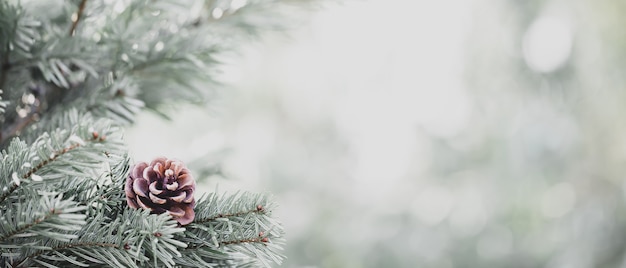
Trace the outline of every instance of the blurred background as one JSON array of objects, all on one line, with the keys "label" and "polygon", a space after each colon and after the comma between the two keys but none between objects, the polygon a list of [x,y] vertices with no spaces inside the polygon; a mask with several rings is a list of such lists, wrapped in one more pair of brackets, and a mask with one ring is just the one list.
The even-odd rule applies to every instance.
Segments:
[{"label": "blurred background", "polygon": [[208,106],[179,109],[173,121],[165,121],[150,113],[143,114],[125,136],[135,159],[145,161],[161,154],[191,163],[215,163],[214,169],[194,170],[203,181],[203,192],[244,190],[273,193],[280,206],[277,212],[287,231],[286,261],[282,267],[444,267],[546,267],[555,268],[626,267],[626,119],[626,18],[626,2],[611,0],[443,0],[439,1],[405,0],[348,0],[309,14],[302,25],[286,34],[269,34],[246,46],[240,54],[228,58],[219,79],[226,85]]}]

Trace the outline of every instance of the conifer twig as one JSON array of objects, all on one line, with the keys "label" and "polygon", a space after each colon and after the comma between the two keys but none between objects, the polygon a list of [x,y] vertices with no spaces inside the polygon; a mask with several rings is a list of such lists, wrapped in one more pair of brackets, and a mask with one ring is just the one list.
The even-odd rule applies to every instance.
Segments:
[{"label": "conifer twig", "polygon": [[74,19],[69,33],[71,37],[75,35],[76,28],[81,18],[86,5],[87,0],[82,0],[79,6],[79,9],[76,14],[76,18],[75,21]]},{"label": "conifer twig", "polygon": [[[246,238],[242,239],[225,241],[219,242],[219,245],[223,246],[226,245],[241,244],[248,243],[263,243],[261,244],[269,243],[269,239],[266,237],[255,237],[253,238]],[[203,243],[199,243],[201,244],[191,245],[187,246],[189,247],[182,249],[185,250],[194,250],[205,247],[207,245]]]},{"label": "conifer twig", "polygon": [[1,237],[0,238],[0,242],[4,241],[9,238],[18,234],[22,233],[47,220],[54,215],[60,213],[60,211],[54,210],[49,211],[47,214],[42,217],[36,219],[31,223],[24,224],[20,226],[16,229]]},{"label": "conifer twig", "polygon": [[244,211],[242,211],[230,214],[221,214],[221,213],[213,217],[209,217],[207,218],[194,220],[193,223],[199,224],[208,222],[213,221],[219,218],[226,218],[235,217],[251,213],[254,213],[265,214],[266,210],[265,209],[262,205],[258,205],[255,209]]},{"label": "conifer twig", "polygon": [[[29,171],[22,176],[22,179],[26,179],[39,170],[50,163],[54,161],[59,157],[81,146],[80,144],[76,143],[72,145],[67,147],[66,147],[61,150],[54,152],[49,158],[42,161],[36,166],[32,167]],[[3,193],[0,197],[0,203],[2,202],[9,196],[18,188],[19,184],[14,182],[8,190]],[[106,138],[103,136],[99,136],[98,132],[93,132],[93,137],[87,140],[91,142],[98,141],[103,142]]]},{"label": "conifer twig", "polygon": [[115,244],[109,243],[87,242],[80,242],[76,243],[72,243],[66,244],[51,248],[50,250],[42,250],[30,255],[25,257],[17,262],[16,261],[17,267],[25,267],[24,264],[25,261],[35,258],[47,252],[52,251],[52,252],[57,251],[73,248],[91,248],[95,247],[106,248],[119,248],[119,246]]}]

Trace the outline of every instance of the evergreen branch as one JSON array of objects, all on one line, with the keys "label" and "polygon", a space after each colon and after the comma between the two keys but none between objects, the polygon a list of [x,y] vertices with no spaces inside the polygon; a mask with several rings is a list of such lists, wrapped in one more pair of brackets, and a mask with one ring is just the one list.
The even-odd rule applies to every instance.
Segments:
[{"label": "evergreen branch", "polygon": [[38,33],[35,29],[41,25],[39,21],[30,18],[26,16],[21,6],[17,5],[12,5],[6,1],[0,2],[0,89],[4,89],[8,78],[8,72],[11,67],[9,56],[13,51],[26,57],[30,56],[30,51],[36,40],[40,37]]},{"label": "evergreen branch", "polygon": [[33,259],[33,260],[37,257],[49,251],[60,251],[68,249],[87,248],[99,247],[102,248],[110,248],[119,249],[120,247],[116,244],[107,243],[89,242],[79,242],[75,243],[69,243],[65,244],[55,247],[51,248],[48,250],[41,250],[35,253],[29,255],[18,261],[16,267],[26,267],[28,266],[23,266],[26,260]]},{"label": "evergreen branch", "polygon": [[[4,89],[4,86],[6,82],[9,65],[9,56],[11,49],[11,42],[14,36],[17,31],[17,26],[18,16],[12,18],[7,16],[8,18],[4,21],[5,25],[0,24],[0,28],[4,28],[5,29],[0,29],[0,33],[4,40],[0,43],[1,46],[3,46],[0,50],[2,52],[2,56],[0,58],[0,89]],[[11,13],[17,14],[19,9],[5,2],[0,4],[0,15],[6,15],[2,13],[5,13],[7,15]],[[9,31],[11,32],[4,32]]]},{"label": "evergreen branch", "polygon": [[12,178],[10,179],[6,178],[2,181],[5,186],[10,184],[10,185],[0,196],[0,200],[5,200],[8,195],[14,191],[19,185],[19,177],[17,177],[17,173],[12,171],[22,168],[26,162],[29,155],[29,151],[27,145],[23,142],[18,139],[14,139],[9,145],[7,150],[0,153],[3,161],[0,164],[0,179],[10,175]]},{"label": "evergreen branch", "polygon": [[75,238],[67,242],[60,243],[53,241],[48,241],[44,247],[35,247],[33,251],[24,253],[22,258],[16,262],[18,266],[24,267],[28,267],[31,262],[35,262],[50,267],[54,266],[61,267],[78,266],[90,266],[83,262],[79,262],[79,258],[93,264],[107,264],[112,267],[136,267],[135,261],[122,239],[133,239],[126,236],[122,236],[116,235],[116,230],[123,227],[121,224],[123,221],[120,217],[112,221],[100,214],[90,217],[89,222],[80,229],[72,234]]},{"label": "evergreen branch", "polygon": [[246,193],[240,193],[228,196],[219,196],[214,193],[199,201],[196,207],[196,220],[187,227],[184,236],[178,239],[187,243],[188,247],[183,250],[185,258],[179,262],[183,265],[202,265],[202,262],[211,263],[221,260],[228,260],[251,261],[267,267],[271,261],[280,265],[283,257],[279,252],[280,246],[283,242],[281,224],[271,217],[271,213],[274,203],[269,201],[267,196],[258,194]]},{"label": "evergreen branch", "polygon": [[[191,28],[208,27],[215,31],[222,31],[232,37],[232,31],[242,31],[242,35],[247,37],[254,36],[263,31],[272,30],[286,30],[293,27],[295,20],[298,16],[293,14],[287,15],[289,13],[294,13],[295,9],[284,9],[290,6],[303,5],[312,5],[317,0],[248,0],[244,6],[231,7],[224,7],[220,2],[210,1],[206,1],[204,7],[210,15],[206,16],[202,16],[185,25],[185,27]],[[221,9],[220,17],[214,17],[212,14],[215,9]],[[285,20],[291,20],[290,23],[285,23]]]},{"label": "evergreen branch", "polygon": [[19,183],[17,183],[13,182],[9,188],[0,195],[0,203],[2,202],[10,195],[19,187]]},{"label": "evergreen branch", "polygon": [[25,232],[30,229],[43,222],[49,219],[53,216],[57,214],[59,214],[59,212],[54,209],[53,209],[47,213],[42,217],[35,219],[33,222],[24,224],[20,226],[19,226],[14,230],[5,234],[6,235],[0,236],[0,242],[2,242],[10,238],[15,235]]},{"label": "evergreen branch", "polygon": [[[40,162],[35,166],[27,171],[21,178],[26,179],[47,165],[57,160],[61,156],[84,145],[85,144],[81,145],[80,143],[75,143],[58,151],[54,151],[50,156],[50,157]],[[21,184],[18,182],[13,182],[9,190],[4,192],[0,197],[0,203],[1,203],[18,188]],[[101,142],[105,140],[104,136],[100,138],[98,133],[94,131],[92,134],[92,138],[85,140],[88,142]]]},{"label": "evergreen branch", "polygon": [[76,14],[76,19],[72,21],[74,22],[72,24],[69,32],[70,36],[74,36],[75,34],[76,28],[81,18],[86,5],[87,0],[82,0],[79,6],[79,9]]},{"label": "evergreen branch", "polygon": [[[80,147],[86,144],[75,143],[58,151],[53,152],[50,158],[44,160],[40,162],[34,167],[27,171],[28,172],[21,177],[24,179],[26,179],[39,170],[50,163],[54,161],[59,157],[67,153]],[[99,137],[98,132],[94,131],[91,138],[86,140],[88,142],[103,142],[105,139],[105,137]],[[0,199],[0,202],[2,202],[2,199]]]},{"label": "evergreen branch", "polygon": [[31,199],[24,204],[16,203],[4,208],[3,212],[6,216],[11,218],[0,225],[0,244],[4,245],[7,244],[9,239],[14,239],[8,244],[27,245],[26,241],[43,241],[47,239],[61,241],[69,241],[77,236],[70,232],[80,230],[85,223],[86,216],[81,213],[87,207],[81,206],[76,202],[70,199],[64,201],[62,194],[51,193],[38,196],[30,196]]},{"label": "evergreen branch", "polygon": [[168,267],[174,267],[175,261],[174,257],[183,257],[177,248],[186,248],[186,244],[176,239],[175,236],[184,232],[186,228],[180,228],[177,221],[173,220],[169,214],[150,214],[150,210],[136,209],[129,209],[125,210],[122,216],[126,224],[121,231],[123,235],[129,237],[126,240],[129,248],[135,248],[143,250],[143,255],[151,259],[154,267],[159,267],[164,265]]},{"label": "evergreen branch", "polygon": [[[179,228],[176,221],[172,220],[169,214],[155,215],[146,210],[126,209],[123,213],[119,214],[112,220],[101,214],[95,214],[91,217],[89,222],[80,229],[72,234],[75,238],[66,243],[57,243],[51,242],[42,247],[36,247],[34,251],[27,253],[17,262],[18,266],[26,267],[32,261],[48,266],[68,267],[77,265],[88,266],[85,262],[99,265],[104,264],[113,267],[174,267],[174,257],[182,257],[177,248],[185,247],[186,245],[174,239],[175,234],[183,232],[185,228]],[[43,257],[38,261],[38,255]]]},{"label": "evergreen branch", "polygon": [[[230,245],[234,244],[253,243],[268,243],[269,239],[265,237],[261,237],[263,238],[250,238],[234,240],[224,241],[219,242],[220,245]],[[200,248],[207,246],[206,244],[199,244],[191,246],[190,246],[184,250],[192,250]]]},{"label": "evergreen branch", "polygon": [[[213,76],[219,54],[236,50],[239,41],[263,30],[285,29],[283,10],[281,6],[293,2],[312,2],[312,0],[249,0],[237,8],[229,1],[201,0],[211,7],[202,19],[210,23],[186,24],[198,18],[182,19],[176,7],[194,6],[198,1],[160,0],[121,1],[122,6],[108,5],[106,1],[63,1],[57,11],[39,13],[38,20],[27,18],[20,8],[0,0],[0,85],[9,100],[18,100],[33,83],[48,82],[37,99],[42,104],[20,118],[13,112],[20,103],[14,102],[7,109],[7,122],[0,131],[0,142],[18,135],[0,155],[0,208],[3,218],[0,222],[0,266],[20,267],[33,266],[56,267],[80,266],[147,267],[201,267],[268,266],[282,262],[281,246],[284,242],[282,224],[271,214],[274,204],[264,195],[243,193],[227,196],[210,195],[196,204],[196,221],[182,228],[167,214],[153,215],[147,211],[130,209],[125,205],[123,188],[129,165],[126,149],[122,145],[119,123],[132,123],[138,112],[146,108],[155,110],[182,102],[201,103],[208,99],[216,82]],[[50,210],[48,200],[51,195],[74,197],[66,203],[69,210],[58,209]],[[100,120],[94,118],[108,118],[116,121]],[[37,1],[26,1],[33,7]],[[71,23],[66,19],[73,13]],[[89,112],[81,115],[76,110]]]},{"label": "evergreen branch", "polygon": [[257,205],[257,208],[249,210],[223,214],[220,213],[214,216],[206,217],[207,218],[197,219],[197,218],[192,222],[194,223],[201,224],[209,222],[212,222],[220,218],[224,218],[237,217],[252,213],[254,213],[265,214],[265,210],[262,205]]},{"label": "evergreen branch", "polygon": [[[102,170],[105,163],[113,164],[122,157],[124,148],[121,142],[121,135],[118,128],[114,126],[107,120],[93,120],[89,114],[79,115],[77,111],[71,110],[56,121],[56,126],[61,126],[67,129],[58,129],[42,134],[29,148],[17,138],[10,144],[8,150],[2,154],[12,157],[0,163],[0,183],[4,183],[8,189],[4,189],[0,198],[0,203],[4,202],[11,194],[17,191],[22,181],[27,182],[30,188],[44,187],[46,183],[31,183],[35,182],[71,178],[89,178],[98,177]],[[82,179],[73,181],[79,183]]]},{"label": "evergreen branch", "polygon": [[93,93],[93,97],[92,100],[85,109],[99,116],[113,119],[119,122],[130,124],[134,122],[135,117],[145,106],[144,102],[136,98],[137,93],[139,89],[134,79],[128,76],[122,76],[111,80],[110,85]]},{"label": "evergreen branch", "polygon": [[59,186],[65,188],[74,187],[76,190],[76,199],[82,204],[88,206],[87,212],[88,218],[97,215],[101,215],[107,218],[116,218],[121,214],[124,209],[125,201],[123,188],[128,174],[130,158],[126,155],[117,163],[108,165],[106,172],[96,180],[86,180],[82,183],[78,185],[71,181],[66,180]]},{"label": "evergreen branch", "polygon": [[140,63],[133,66],[129,72],[129,74],[138,73],[148,68],[153,68],[159,65],[164,65],[170,67],[178,63],[193,63],[188,57],[191,53],[186,54],[188,55],[183,55],[176,57],[169,55],[163,57],[151,59],[145,61]]},{"label": "evergreen branch", "polygon": [[87,56],[83,53],[66,52],[62,53],[50,53],[48,52],[44,55],[35,55],[31,58],[23,58],[18,60],[10,61],[4,65],[7,71],[17,68],[16,69],[33,67],[38,65],[38,63],[42,62],[43,58],[47,59],[68,60],[75,60],[78,58],[83,58]]}]

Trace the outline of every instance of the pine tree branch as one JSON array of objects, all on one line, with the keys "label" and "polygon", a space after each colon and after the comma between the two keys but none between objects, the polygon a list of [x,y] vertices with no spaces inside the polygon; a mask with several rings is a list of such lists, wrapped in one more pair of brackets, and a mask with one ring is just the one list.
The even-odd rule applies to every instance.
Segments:
[{"label": "pine tree branch", "polygon": [[69,32],[70,37],[75,35],[76,28],[81,18],[86,5],[87,0],[82,0],[79,6],[79,9],[76,14],[76,18],[73,22]]},{"label": "pine tree branch", "polygon": [[267,195],[248,193],[244,193],[220,196],[215,193],[200,199],[196,207],[196,220],[187,226],[183,237],[178,238],[188,244],[187,248],[180,250],[185,257],[178,262],[184,266],[206,266],[206,263],[218,263],[224,260],[238,260],[244,262],[248,261],[268,268],[272,262],[278,264],[282,262],[283,257],[280,253],[282,244],[284,243],[282,225],[270,215],[275,205]]},{"label": "pine tree branch", "polygon": [[19,185],[18,183],[14,183],[9,187],[8,191],[4,192],[0,197],[0,203],[1,203],[19,187]]},{"label": "pine tree branch", "polygon": [[[26,172],[21,178],[26,179],[45,166],[53,162],[63,155],[84,145],[78,143],[73,144],[58,151],[53,152],[48,159],[43,160],[38,164]],[[9,196],[19,188],[20,184],[19,182],[13,182],[10,188],[0,196],[0,204]],[[86,142],[101,142],[107,139],[103,136],[99,136],[98,132],[92,132],[92,139],[87,139]]]},{"label": "pine tree branch", "polygon": [[[5,252],[14,257],[28,255],[28,249],[43,250],[48,250],[58,243],[69,243],[74,239],[78,238],[77,231],[81,230],[86,223],[83,212],[87,206],[81,206],[76,202],[71,199],[63,199],[63,194],[56,194],[51,199],[49,194],[38,197],[32,192],[30,200],[18,203],[14,203],[7,207],[4,207],[3,212],[6,218],[0,225],[0,230],[3,234],[0,242],[0,246],[17,249],[18,252],[10,252],[3,251],[3,257],[6,257]],[[22,254],[14,255],[19,252]]]},{"label": "pine tree branch", "polygon": [[265,214],[265,210],[262,205],[257,205],[257,208],[252,210],[243,211],[227,214],[219,214],[215,216],[211,217],[207,217],[202,219],[197,219],[192,222],[194,223],[201,224],[214,221],[219,218],[224,218],[237,217],[251,213]]},{"label": "pine tree branch", "polygon": [[248,238],[250,239],[245,239],[226,241],[220,242],[220,245],[242,244],[245,243],[267,243],[269,240],[265,238]]},{"label": "pine tree branch", "polygon": [[[23,179],[26,179],[46,165],[54,161],[59,157],[79,147],[84,146],[78,143],[76,143],[72,145],[54,153],[50,156],[50,158],[42,161],[36,166],[30,169],[27,173],[22,176]],[[92,138],[87,140],[87,142],[100,141],[104,141],[105,137],[99,137],[99,135],[97,132],[93,132],[92,137]],[[0,201],[1,203],[1,198]]]},{"label": "pine tree branch", "polygon": [[[162,0],[125,1],[125,11],[101,1],[94,1],[86,8],[87,0],[64,1],[58,12],[47,12],[33,20],[27,13],[8,12],[0,13],[1,38],[0,51],[10,44],[13,51],[0,54],[0,88],[7,86],[13,99],[17,99],[31,81],[45,81],[54,88],[41,87],[41,94],[35,96],[41,105],[18,117],[10,118],[0,131],[0,142],[19,134],[0,155],[0,205],[3,219],[0,223],[0,266],[23,267],[29,266],[52,267],[86,266],[141,267],[240,267],[269,266],[282,263],[283,226],[271,213],[275,205],[266,195],[246,193],[224,196],[215,195],[196,204],[196,221],[183,228],[167,214],[153,215],[146,211],[131,210],[125,205],[123,188],[129,165],[127,161],[115,162],[128,152],[122,143],[120,129],[107,120],[96,121],[92,118],[109,118],[116,122],[132,122],[138,112],[145,108],[155,109],[170,105],[172,101],[194,103],[205,102],[212,92],[207,83],[214,85],[213,67],[219,65],[219,54],[233,50],[241,37],[254,35],[264,30],[289,28],[281,20],[279,3],[308,2],[313,0],[247,0],[245,5],[228,7],[228,1],[205,0],[212,10],[197,23],[193,23],[195,17],[186,22],[175,9],[196,1]],[[67,201],[66,207],[52,205],[45,199],[57,194],[58,202]],[[15,27],[3,22],[5,18],[19,22]],[[71,196],[73,200],[64,200],[62,196]],[[93,111],[80,115],[77,111]],[[38,115],[43,117],[34,124]],[[56,215],[51,212],[71,215]]]},{"label": "pine tree branch", "polygon": [[[38,57],[32,58],[26,58],[18,60],[12,61],[7,61],[4,65],[7,71],[16,68],[26,68],[30,67],[35,66],[41,61],[40,54]],[[81,57],[85,57],[85,55],[80,53],[74,52],[66,52],[62,53],[46,53],[45,56],[46,59],[50,59],[69,60],[76,59]]]},{"label": "pine tree branch", "polygon": [[25,262],[33,259],[47,252],[52,251],[59,251],[67,249],[86,248],[92,248],[96,247],[107,248],[113,248],[117,249],[121,248],[118,245],[109,243],[87,242],[80,242],[76,243],[71,243],[65,244],[46,250],[41,250],[37,252],[27,256],[17,262],[15,267],[27,267]]},{"label": "pine tree branch", "polygon": [[13,182],[11,186],[8,189],[8,190],[3,193],[0,197],[0,203],[1,203],[9,196],[15,191],[16,191],[19,186],[19,183],[17,183]]},{"label": "pine tree branch", "polygon": [[[221,245],[231,245],[235,244],[254,243],[260,243],[264,244],[269,242],[269,239],[265,237],[260,237],[256,238],[257,237],[253,238],[241,239],[236,240],[222,241],[218,243]],[[188,250],[192,250],[205,247],[208,246],[205,244],[198,244],[194,245],[191,245],[184,249],[183,250],[183,251]]]},{"label": "pine tree branch", "polygon": [[18,226],[18,228],[13,231],[8,233],[3,236],[0,237],[0,243],[18,234],[25,232],[30,229],[44,222],[52,217],[52,216],[60,214],[60,212],[54,209],[52,209],[52,210],[48,212],[43,216],[34,220],[33,222],[24,224],[20,226]]},{"label": "pine tree branch", "polygon": [[4,89],[8,76],[8,72],[13,66],[10,64],[9,55],[15,52],[22,55],[30,55],[30,50],[34,43],[40,37],[36,28],[40,26],[39,22],[25,15],[20,4],[14,5],[10,4],[6,1],[4,1],[0,3],[0,16],[3,20],[0,26],[0,34],[4,34],[0,43],[2,47],[0,50],[2,54],[0,57],[0,89]]}]

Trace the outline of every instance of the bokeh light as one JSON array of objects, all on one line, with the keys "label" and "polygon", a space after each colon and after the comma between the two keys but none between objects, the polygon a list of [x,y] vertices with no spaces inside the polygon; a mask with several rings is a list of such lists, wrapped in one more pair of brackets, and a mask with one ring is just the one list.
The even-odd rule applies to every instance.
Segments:
[{"label": "bokeh light", "polygon": [[533,22],[525,33],[523,41],[523,52],[524,58],[529,66],[534,70],[540,72],[551,72],[562,66],[570,56],[572,48],[572,33],[571,26],[565,20],[552,17],[540,17]]}]

